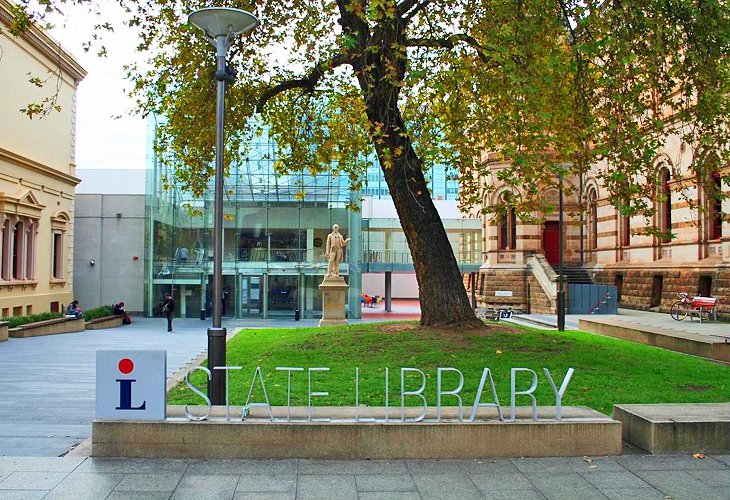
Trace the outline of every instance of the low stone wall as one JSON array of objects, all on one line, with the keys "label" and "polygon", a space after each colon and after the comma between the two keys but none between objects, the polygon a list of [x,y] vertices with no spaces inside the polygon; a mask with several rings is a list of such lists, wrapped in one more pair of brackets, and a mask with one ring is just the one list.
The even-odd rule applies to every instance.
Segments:
[{"label": "low stone wall", "polygon": [[94,330],[112,328],[122,326],[123,317],[118,315],[110,315],[112,316],[107,316],[93,319],[85,323],[85,330]]},{"label": "low stone wall", "polygon": [[630,325],[614,320],[586,319],[579,319],[579,329],[584,331],[645,344],[670,350],[730,363],[730,344],[724,342],[723,337],[703,336],[694,334],[674,331],[643,325]]},{"label": "low stone wall", "polygon": [[67,318],[63,317],[61,318],[53,319],[40,322],[26,324],[15,328],[9,329],[9,336],[15,338],[22,338],[55,334],[81,332],[85,330],[85,321],[83,317],[79,318]]},{"label": "low stone wall", "polygon": [[7,341],[9,336],[8,329],[8,324],[5,322],[0,322],[0,342],[2,342]]},{"label": "low stone wall", "polygon": [[[93,421],[92,456],[103,457],[222,458],[282,459],[286,458],[339,459],[438,459],[498,457],[584,456],[617,455],[621,453],[621,423],[586,407],[563,407],[563,421],[546,420],[532,421],[527,408],[521,408],[516,422],[480,421],[470,423],[448,422],[406,422],[392,421],[387,423],[341,422],[271,422],[263,418],[248,419],[244,422],[220,421],[191,422],[184,418],[169,419],[161,422],[118,421]],[[240,415],[240,409],[231,409],[231,415]]]}]

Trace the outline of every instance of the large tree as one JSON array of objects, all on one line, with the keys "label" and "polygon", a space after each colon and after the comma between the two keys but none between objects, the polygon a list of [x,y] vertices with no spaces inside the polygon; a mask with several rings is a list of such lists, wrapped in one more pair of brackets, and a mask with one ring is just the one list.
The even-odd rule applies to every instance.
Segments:
[{"label": "large tree", "polygon": [[[255,12],[262,25],[245,37],[233,41],[229,66],[237,71],[237,80],[228,90],[227,163],[243,159],[246,141],[264,124],[281,147],[277,167],[281,172],[305,169],[315,173],[333,168],[359,188],[366,158],[375,151],[397,210],[413,257],[425,325],[475,323],[452,250],[429,193],[423,170],[435,161],[451,165],[462,182],[462,204],[480,207],[485,193],[484,177],[492,174],[483,152],[509,166],[498,171],[500,181],[516,188],[506,200],[526,216],[551,209],[540,196],[544,186],[556,183],[559,175],[583,175],[592,164],[604,161],[598,176],[610,193],[610,200],[625,213],[651,215],[655,186],[652,164],[667,134],[676,134],[692,151],[691,167],[701,180],[729,159],[728,124],[730,117],[730,10],[724,0],[304,0],[219,2]],[[119,2],[128,9],[127,24],[141,32],[140,51],[150,55],[143,65],[129,65],[129,76],[141,113],[158,113],[168,117],[158,135],[160,151],[174,152],[176,175],[196,194],[203,192],[212,173],[215,87],[211,49],[198,30],[185,24],[187,13],[208,3],[193,0]],[[53,8],[88,0],[48,0]]]}]

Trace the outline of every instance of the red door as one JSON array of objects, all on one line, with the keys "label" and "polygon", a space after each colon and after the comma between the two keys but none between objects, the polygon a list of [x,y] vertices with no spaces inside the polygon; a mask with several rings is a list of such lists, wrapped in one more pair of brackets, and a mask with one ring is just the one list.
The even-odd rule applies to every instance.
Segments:
[{"label": "red door", "polygon": [[544,226],[542,242],[543,246],[543,250],[546,260],[552,265],[559,265],[559,227],[558,222],[545,222]]}]

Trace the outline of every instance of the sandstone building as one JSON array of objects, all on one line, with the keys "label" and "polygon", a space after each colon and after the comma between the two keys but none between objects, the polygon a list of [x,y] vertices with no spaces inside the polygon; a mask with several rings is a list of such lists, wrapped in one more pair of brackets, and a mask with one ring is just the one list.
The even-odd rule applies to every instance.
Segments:
[{"label": "sandstone building", "polygon": [[[656,188],[655,214],[649,224],[642,215],[625,217],[608,202],[608,194],[595,174],[605,166],[598,164],[582,179],[565,179],[564,185],[573,191],[564,198],[565,228],[564,235],[564,261],[569,281],[616,285],[619,307],[668,311],[680,292],[718,298],[720,316],[730,317],[730,198],[720,201],[715,192],[730,194],[730,188],[721,178],[730,174],[730,165],[718,165],[706,181],[700,183],[690,168],[692,148],[683,148],[678,138],[669,136],[653,162]],[[558,250],[558,189],[548,186],[542,196],[556,209],[546,214],[534,214],[542,222],[531,224],[522,222],[513,211],[500,215],[478,213],[483,219],[483,263],[476,278],[464,276],[468,289],[473,279],[478,303],[483,307],[510,306],[524,311],[555,313],[556,305]],[[496,190],[483,198],[485,207],[495,206],[508,187],[496,185]],[[645,233],[648,225],[671,232],[673,237],[650,236]],[[497,179],[496,171],[505,167],[485,154],[484,158],[493,174],[489,179]],[[583,207],[583,222],[577,215]]]},{"label": "sandstone building", "polygon": [[[58,43],[38,28],[32,27],[20,37],[14,37],[8,31],[12,17],[12,5],[6,0],[0,0],[0,104],[0,249],[0,318],[49,311],[58,311],[72,299],[73,259],[73,219],[75,186],[80,182],[75,176],[75,109],[77,86],[87,73]],[[39,103],[49,96],[56,101],[46,103],[53,108],[46,116],[34,116],[32,120],[20,111],[31,103]],[[45,81],[42,88],[28,81],[31,76]]]}]

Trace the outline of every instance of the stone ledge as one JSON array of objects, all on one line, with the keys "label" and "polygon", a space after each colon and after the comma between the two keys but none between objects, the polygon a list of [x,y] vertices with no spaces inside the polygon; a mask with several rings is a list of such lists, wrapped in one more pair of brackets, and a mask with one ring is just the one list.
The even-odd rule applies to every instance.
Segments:
[{"label": "stone ledge", "polygon": [[90,320],[85,323],[85,330],[94,330],[112,328],[122,326],[123,317],[119,315],[111,315],[97,318]]},{"label": "stone ledge", "polygon": [[77,318],[69,318],[63,317],[54,319],[22,325],[15,328],[9,329],[9,336],[15,338],[24,338],[38,336],[67,333],[82,332],[85,328],[85,321],[83,317]]},{"label": "stone ledge", "polygon": [[613,417],[623,423],[623,439],[653,454],[690,453],[698,452],[711,453],[726,453],[730,448],[730,403],[699,403],[697,404],[631,404],[614,406]]},{"label": "stone ledge", "polygon": [[579,319],[579,329],[588,332],[622,339],[684,353],[725,362],[730,362],[730,344],[726,343],[724,339],[719,337],[704,337],[698,334],[679,332],[646,325],[636,325],[619,322],[615,320]]},{"label": "stone ledge", "polygon": [[[190,422],[183,418],[171,418],[162,422],[118,421],[94,420],[92,436],[92,456],[99,457],[228,458],[278,459],[289,458],[368,459],[389,459],[412,458],[433,459],[495,457],[517,457],[615,455],[621,454],[621,423],[587,408],[563,407],[563,421],[545,420],[533,421],[527,417],[530,408],[520,408],[516,422],[501,422],[494,420],[480,420],[473,423],[445,422],[404,423],[397,421],[372,423],[336,422],[272,422],[259,418],[248,419],[244,422],[209,421]],[[284,415],[287,409],[278,407],[275,414]],[[392,415],[400,412],[400,408],[391,408]],[[231,407],[231,415],[238,414]],[[544,416],[546,408],[539,410]]]}]

